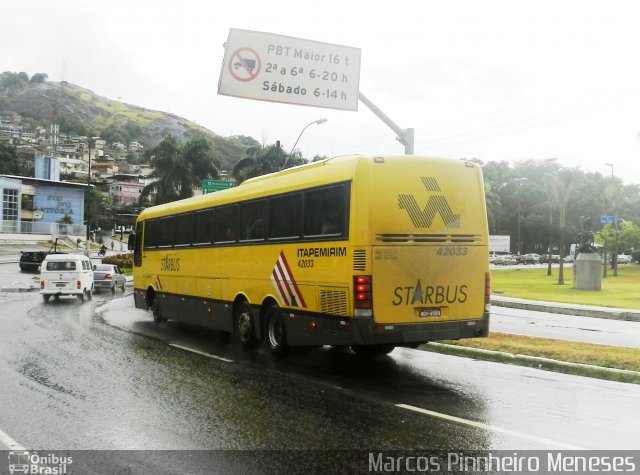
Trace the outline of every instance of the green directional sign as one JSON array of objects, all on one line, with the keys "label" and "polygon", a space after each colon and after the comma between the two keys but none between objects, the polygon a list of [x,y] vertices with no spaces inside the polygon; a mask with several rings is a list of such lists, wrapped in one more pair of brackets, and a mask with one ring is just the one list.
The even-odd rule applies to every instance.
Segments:
[{"label": "green directional sign", "polygon": [[202,183],[202,190],[203,194],[205,194],[222,190],[233,187],[234,183],[229,181],[208,179],[204,179]]}]

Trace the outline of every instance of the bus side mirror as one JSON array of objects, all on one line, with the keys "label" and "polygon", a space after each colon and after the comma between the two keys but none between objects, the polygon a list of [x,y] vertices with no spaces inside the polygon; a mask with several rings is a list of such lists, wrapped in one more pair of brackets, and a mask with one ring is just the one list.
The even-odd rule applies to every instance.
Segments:
[{"label": "bus side mirror", "polygon": [[136,237],[134,233],[130,233],[128,239],[128,250],[132,251],[133,249],[134,251],[135,243],[135,237]]}]

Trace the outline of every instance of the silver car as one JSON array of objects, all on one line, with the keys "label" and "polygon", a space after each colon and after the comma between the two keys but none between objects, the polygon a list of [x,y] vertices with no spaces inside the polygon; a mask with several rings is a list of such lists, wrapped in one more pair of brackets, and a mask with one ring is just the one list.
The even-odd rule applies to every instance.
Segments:
[{"label": "silver car", "polygon": [[126,280],[125,276],[116,265],[108,264],[97,264],[93,266],[94,282],[94,290],[109,289],[115,293],[117,287],[123,291],[125,290]]}]

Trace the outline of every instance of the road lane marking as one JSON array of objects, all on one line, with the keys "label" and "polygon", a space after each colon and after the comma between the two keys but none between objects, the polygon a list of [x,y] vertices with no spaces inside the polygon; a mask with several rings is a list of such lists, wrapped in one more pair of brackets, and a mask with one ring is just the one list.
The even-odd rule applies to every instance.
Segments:
[{"label": "road lane marking", "polygon": [[404,404],[396,404],[396,407],[409,410],[430,416],[473,427],[495,432],[501,433],[518,437],[541,443],[548,444],[571,450],[588,450],[585,448],[552,440],[503,428],[497,427],[482,423],[461,418],[421,408]]},{"label": "road lane marking", "polygon": [[171,343],[170,342],[169,346],[173,347],[187,351],[204,356],[222,361],[230,363],[233,363],[233,360],[225,358],[215,355],[198,351],[194,349]]},{"label": "road lane marking", "polygon": [[3,431],[0,428],[0,443],[6,446],[9,450],[16,451],[25,451],[26,449],[20,445],[7,434]]}]

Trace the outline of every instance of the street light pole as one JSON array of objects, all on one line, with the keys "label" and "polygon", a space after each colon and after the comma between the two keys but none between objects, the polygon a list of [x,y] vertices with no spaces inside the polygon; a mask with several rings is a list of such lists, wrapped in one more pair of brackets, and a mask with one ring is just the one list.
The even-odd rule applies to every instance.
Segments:
[{"label": "street light pole", "polygon": [[518,205],[517,228],[517,254],[521,256],[521,185],[523,181],[527,181],[527,178],[517,178],[514,180],[518,182]]},{"label": "street light pole", "polygon": [[[614,242],[613,249],[610,251],[612,264],[613,276],[617,276],[617,267],[618,245],[618,220],[613,209],[613,204],[611,204],[611,210],[610,210],[614,220],[613,224],[614,230]],[[611,176],[612,186],[614,186],[614,166],[611,162],[604,165],[611,167]],[[606,266],[606,260],[605,262],[605,268]]]},{"label": "street light pole", "polygon": [[90,250],[91,232],[91,227],[90,223],[91,217],[91,211],[90,207],[91,201],[91,151],[92,145],[96,139],[100,137],[88,137],[88,170],[87,181],[86,204],[85,203],[86,209],[87,224],[86,237],[86,250],[88,254]]},{"label": "street light pole", "polygon": [[[603,260],[604,258],[603,272],[602,277],[605,278],[607,277],[607,247],[608,241],[607,234],[605,231],[604,236],[605,234],[605,239],[603,249]],[[605,166],[607,166],[611,167],[611,179],[613,183],[614,173],[614,168],[612,163],[605,163]],[[612,208],[612,204],[610,202],[608,207]],[[605,210],[611,212],[613,211],[611,210]]]},{"label": "street light pole", "polygon": [[89,138],[88,143],[88,168],[87,183],[86,206],[87,227],[86,234],[86,239],[87,243],[86,250],[89,251],[91,232],[90,220],[91,218],[90,202],[91,170],[91,152],[92,140],[93,139]]},{"label": "street light pole", "polygon": [[308,124],[302,129],[291,150],[285,159],[285,161],[281,169],[282,170],[284,169],[288,161],[289,156],[293,153],[298,142],[306,129],[310,126],[314,124],[321,124],[326,123],[328,119],[324,118],[320,118]]}]

